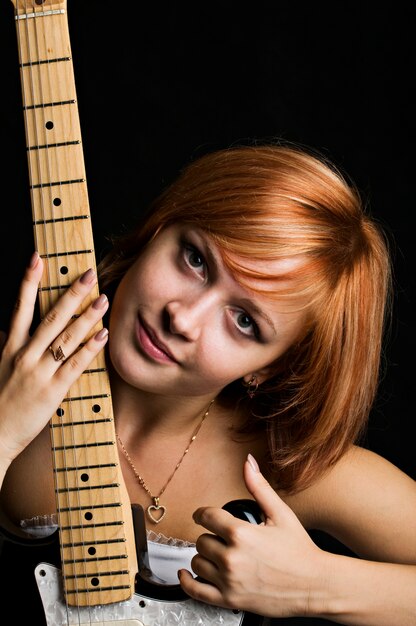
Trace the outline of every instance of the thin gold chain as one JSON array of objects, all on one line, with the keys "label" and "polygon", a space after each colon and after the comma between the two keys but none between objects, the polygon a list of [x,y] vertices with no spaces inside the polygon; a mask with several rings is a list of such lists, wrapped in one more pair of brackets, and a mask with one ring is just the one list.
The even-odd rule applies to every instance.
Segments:
[{"label": "thin gold chain", "polygon": [[[154,503],[148,507],[147,511],[150,519],[155,523],[159,523],[165,515],[166,511],[166,507],[159,504],[160,499],[182,463],[192,444],[195,440],[205,420],[208,416],[214,400],[211,400],[200,421],[193,433],[181,457],[174,468],[171,474],[157,496],[154,496],[141,475],[140,475],[135,466],[119,435],[117,433],[117,439],[125,457],[130,465],[139,484],[148,494]],[[160,518],[156,519],[152,513],[152,510],[158,510],[162,508],[162,514]]]}]

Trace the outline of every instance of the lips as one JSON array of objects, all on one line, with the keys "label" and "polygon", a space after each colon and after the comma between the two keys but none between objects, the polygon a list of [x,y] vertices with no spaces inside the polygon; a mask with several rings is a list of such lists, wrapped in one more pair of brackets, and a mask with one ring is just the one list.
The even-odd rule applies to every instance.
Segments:
[{"label": "lips", "polygon": [[173,362],[177,363],[177,361],[173,355],[163,342],[159,339],[154,331],[138,316],[137,323],[137,335],[140,346],[147,356],[154,360],[161,362]]}]

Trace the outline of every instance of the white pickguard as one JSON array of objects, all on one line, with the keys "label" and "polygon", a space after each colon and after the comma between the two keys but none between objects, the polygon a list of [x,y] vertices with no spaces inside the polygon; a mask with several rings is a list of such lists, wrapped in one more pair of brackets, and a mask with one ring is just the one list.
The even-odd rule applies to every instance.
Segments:
[{"label": "white pickguard", "polygon": [[78,608],[65,604],[60,569],[46,563],[40,563],[35,570],[35,575],[43,605],[47,626],[79,626],[85,624],[97,624],[103,626],[237,626],[243,625],[244,613],[211,606],[189,599],[179,601],[161,600],[135,594],[128,600],[114,604]]}]

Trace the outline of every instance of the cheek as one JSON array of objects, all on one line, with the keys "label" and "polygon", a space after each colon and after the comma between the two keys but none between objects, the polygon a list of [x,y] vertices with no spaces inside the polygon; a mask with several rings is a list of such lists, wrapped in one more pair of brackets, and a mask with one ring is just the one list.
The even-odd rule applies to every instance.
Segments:
[{"label": "cheek", "polygon": [[205,381],[207,384],[225,386],[249,373],[250,365],[259,362],[258,355],[253,355],[247,347],[243,347],[235,343],[225,334],[218,328],[215,329],[211,327],[211,332],[199,343],[197,367],[200,379]]}]

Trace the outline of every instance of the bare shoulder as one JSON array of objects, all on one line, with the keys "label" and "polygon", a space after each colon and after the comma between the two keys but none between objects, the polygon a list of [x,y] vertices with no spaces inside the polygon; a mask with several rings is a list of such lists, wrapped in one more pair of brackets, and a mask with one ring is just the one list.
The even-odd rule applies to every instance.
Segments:
[{"label": "bare shoulder", "polygon": [[283,498],[298,516],[306,528],[313,528],[325,531],[338,539],[361,556],[395,561],[416,562],[416,482],[389,461],[373,452],[357,446],[352,446],[350,450],[312,486],[293,496]]}]

